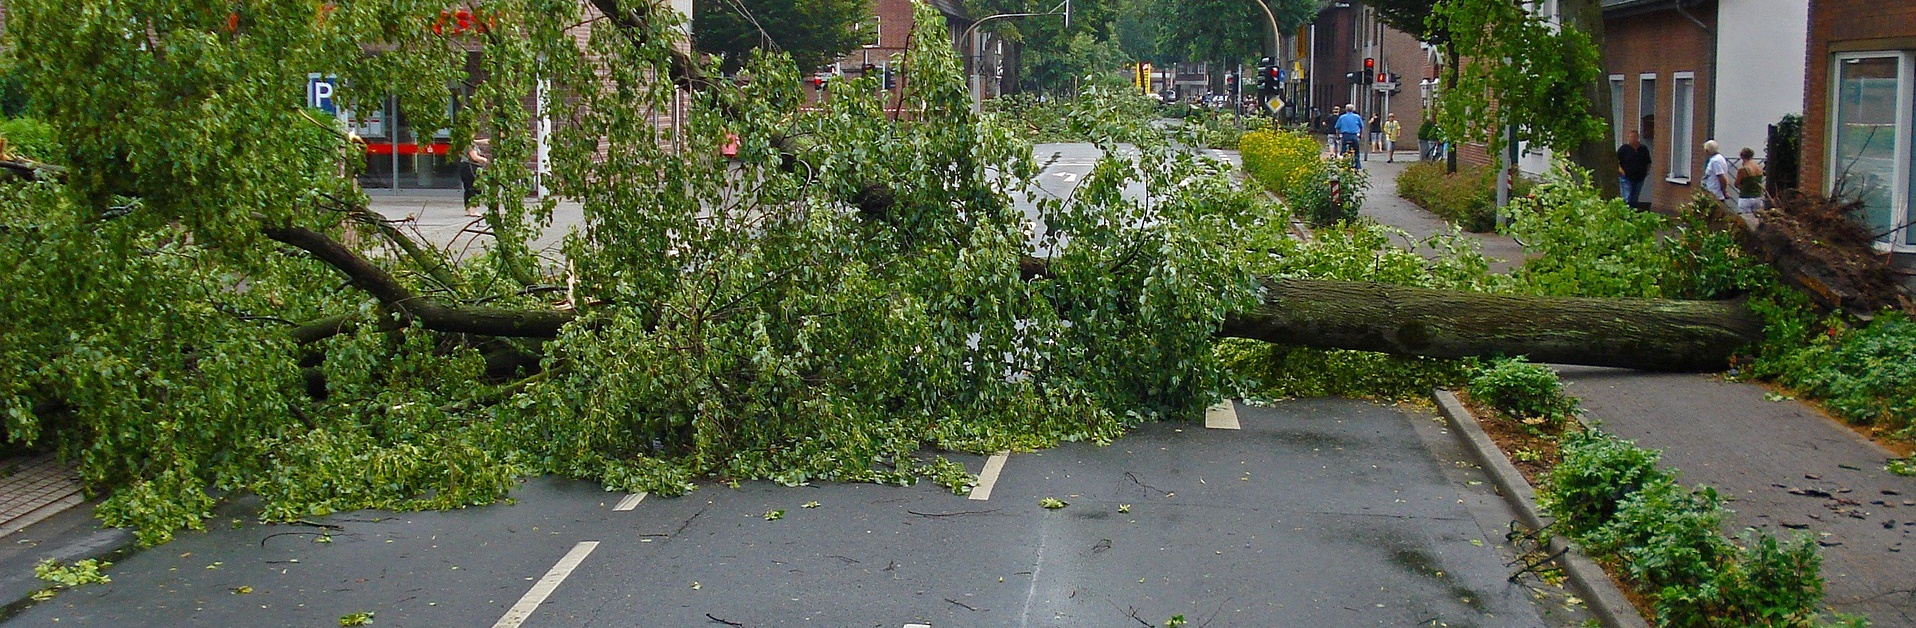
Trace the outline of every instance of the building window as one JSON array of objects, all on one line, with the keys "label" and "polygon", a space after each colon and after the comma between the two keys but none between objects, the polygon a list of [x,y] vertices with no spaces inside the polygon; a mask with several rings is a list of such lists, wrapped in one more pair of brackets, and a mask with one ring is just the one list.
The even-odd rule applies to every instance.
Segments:
[{"label": "building window", "polygon": [[1680,72],[1673,75],[1672,106],[1672,115],[1670,119],[1670,132],[1667,138],[1670,157],[1668,172],[1669,180],[1687,182],[1691,177],[1694,137],[1694,75],[1688,72]]},{"label": "building window", "polygon": [[1916,230],[1909,229],[1911,198],[1916,196],[1916,177],[1911,174],[1912,162],[1916,160],[1916,131],[1912,131],[1912,118],[1916,118],[1916,81],[1911,77],[1914,52],[1868,52],[1837,55],[1834,60],[1829,135],[1828,191],[1863,201],[1865,225],[1878,235],[1879,243],[1900,250],[1916,250]]},{"label": "building window", "polygon": [[1639,78],[1640,83],[1638,108],[1637,112],[1639,117],[1637,129],[1642,141],[1647,144],[1652,144],[1657,139],[1656,126],[1657,79],[1655,74],[1642,74]]},{"label": "building window", "polygon": [[870,26],[868,43],[863,45],[864,48],[877,48],[882,47],[883,43],[882,34],[882,16],[878,16],[873,18]]},{"label": "building window", "polygon": [[1625,77],[1621,75],[1610,75],[1609,80],[1611,107],[1611,123],[1612,133],[1616,143],[1620,145],[1624,143],[1624,134],[1626,130],[1624,123],[1624,87]]}]

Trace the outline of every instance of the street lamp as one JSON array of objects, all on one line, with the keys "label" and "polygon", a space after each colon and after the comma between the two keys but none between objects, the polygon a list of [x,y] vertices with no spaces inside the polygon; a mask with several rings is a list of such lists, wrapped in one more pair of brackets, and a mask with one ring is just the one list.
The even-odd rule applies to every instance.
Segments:
[{"label": "street lamp", "polygon": [[1272,58],[1280,62],[1283,56],[1280,35],[1273,13],[1265,0],[1255,0],[1258,5],[1266,15],[1268,20],[1272,35]]}]

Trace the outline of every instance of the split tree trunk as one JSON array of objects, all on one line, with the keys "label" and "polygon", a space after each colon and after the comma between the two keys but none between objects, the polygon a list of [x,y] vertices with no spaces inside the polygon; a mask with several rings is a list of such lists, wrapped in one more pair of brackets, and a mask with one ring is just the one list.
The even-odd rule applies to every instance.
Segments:
[{"label": "split tree trunk", "polygon": [[1360,282],[1290,279],[1262,281],[1263,305],[1226,320],[1218,335],[1309,347],[1349,349],[1438,358],[1499,355],[1524,356],[1534,362],[1615,367],[1653,371],[1710,371],[1724,369],[1737,349],[1763,338],[1763,322],[1740,301],[1690,301],[1608,298],[1564,298],[1458,292]]}]

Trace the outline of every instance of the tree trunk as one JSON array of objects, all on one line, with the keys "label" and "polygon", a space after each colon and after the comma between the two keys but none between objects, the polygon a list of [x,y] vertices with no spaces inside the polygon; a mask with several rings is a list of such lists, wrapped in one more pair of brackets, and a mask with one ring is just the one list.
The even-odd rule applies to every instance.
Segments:
[{"label": "tree trunk", "polygon": [[1723,369],[1737,349],[1763,338],[1763,321],[1738,301],[1689,301],[1607,298],[1565,298],[1459,292],[1360,282],[1293,279],[1265,280],[1261,306],[1226,320],[1218,335],[1309,347],[1349,349],[1438,358],[1499,355],[1524,356],[1535,362],[1615,367],[1654,371],[1710,371]]}]

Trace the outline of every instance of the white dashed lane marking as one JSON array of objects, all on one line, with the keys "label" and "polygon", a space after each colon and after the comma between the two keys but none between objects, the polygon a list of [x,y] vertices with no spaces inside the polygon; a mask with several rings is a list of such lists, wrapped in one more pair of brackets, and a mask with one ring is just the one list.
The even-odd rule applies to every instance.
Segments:
[{"label": "white dashed lane marking", "polygon": [[1205,413],[1205,428],[1235,430],[1241,429],[1237,415],[1235,411],[1233,402],[1228,399],[1207,409]]},{"label": "white dashed lane marking", "polygon": [[974,500],[989,500],[992,489],[1002,470],[1004,464],[1008,456],[1008,452],[1000,452],[989,457],[978,478],[978,482],[970,492],[969,499]]},{"label": "white dashed lane marking", "polygon": [[523,596],[494,624],[492,628],[518,628],[543,602],[598,545],[599,541],[585,541],[577,544],[564,556]]},{"label": "white dashed lane marking", "polygon": [[626,496],[614,507],[613,511],[629,511],[634,509],[647,496],[647,492],[638,492]]}]

